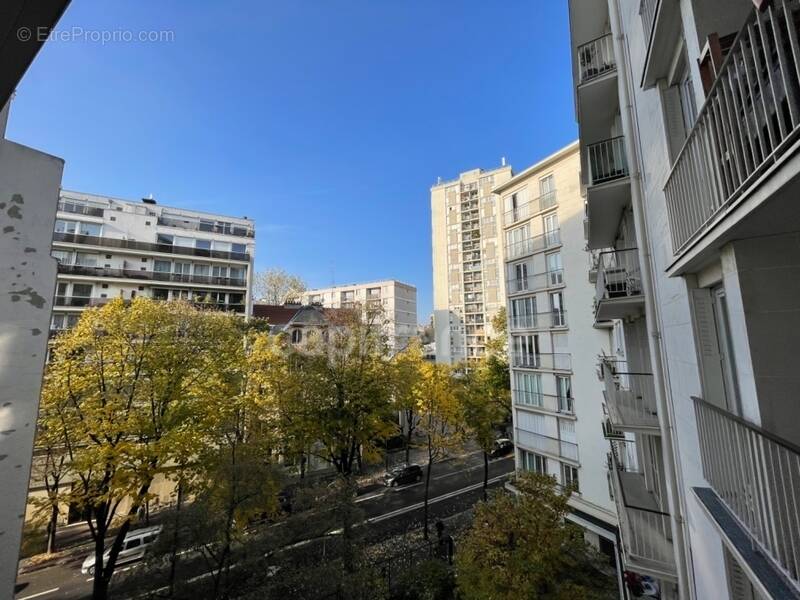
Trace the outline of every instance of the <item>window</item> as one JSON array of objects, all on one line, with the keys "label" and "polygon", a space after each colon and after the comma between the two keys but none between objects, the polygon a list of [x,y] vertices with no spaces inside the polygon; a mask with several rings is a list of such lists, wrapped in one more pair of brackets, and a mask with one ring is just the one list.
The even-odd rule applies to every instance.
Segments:
[{"label": "window", "polygon": [[555,292],[549,294],[551,314],[551,323],[553,327],[560,327],[565,326],[566,322],[565,313],[563,302],[563,292]]},{"label": "window", "polygon": [[578,492],[579,488],[578,469],[570,465],[562,463],[562,484],[564,487],[571,488],[573,491]]},{"label": "window", "polygon": [[205,250],[211,250],[211,241],[209,240],[203,240],[197,239],[199,240],[195,240],[195,247],[196,249]]},{"label": "window", "polygon": [[210,269],[209,265],[201,264],[194,264],[194,275],[199,276],[206,277],[209,275]]},{"label": "window", "polygon": [[231,252],[238,254],[246,254],[247,252],[247,248],[245,244],[236,243],[232,243],[234,244],[231,244]]},{"label": "window", "polygon": [[98,255],[81,252],[77,252],[75,259],[75,264],[80,266],[95,267],[97,266],[97,261]]},{"label": "window", "polygon": [[174,240],[174,236],[160,233],[157,233],[157,243],[167,245],[173,245]]},{"label": "window", "polygon": [[155,288],[152,292],[153,299],[158,300],[168,300],[169,296],[169,291],[165,289]]},{"label": "window", "polygon": [[242,280],[242,282],[245,278],[245,267],[237,267],[231,266],[229,269],[229,276],[231,279]]},{"label": "window", "polygon": [[71,264],[71,253],[66,251],[56,250],[51,251],[51,256],[56,259],[59,263],[69,265],[67,264]]},{"label": "window", "polygon": [[521,449],[521,454],[523,469],[545,475],[547,474],[547,461],[546,457],[530,452]]},{"label": "window", "polygon": [[514,383],[517,400],[523,404],[541,407],[543,404],[543,398],[541,388],[541,374],[537,373],[529,373],[514,371]]},{"label": "window", "polygon": [[55,224],[55,233],[75,233],[77,230],[77,222],[58,219]]},{"label": "window", "polygon": [[98,237],[101,235],[101,225],[94,223],[84,223],[82,221],[79,225],[79,234],[84,235]]},{"label": "window", "polygon": [[545,210],[555,205],[555,184],[553,175],[549,175],[539,180],[540,195],[539,208],[541,210]]},{"label": "window", "polygon": [[529,328],[536,327],[536,300],[534,296],[528,298],[514,299],[511,303],[511,322],[512,328]]},{"label": "window", "polygon": [[556,214],[550,214],[543,217],[545,246],[555,245],[560,243],[558,215]]},{"label": "window", "polygon": [[550,286],[554,286],[563,284],[563,272],[562,261],[560,251],[546,255],[546,261],[548,277],[548,282]]},{"label": "window", "polygon": [[515,355],[515,364],[519,366],[532,367],[537,367],[538,363],[539,347],[537,335],[512,336],[512,345]]},{"label": "window", "polygon": [[159,260],[155,259],[154,262],[154,272],[169,273],[171,270],[171,261]]},{"label": "window", "polygon": [[177,260],[174,264],[174,273],[177,275],[184,276],[188,282],[188,278],[191,272],[191,263],[187,262],[177,262]]},{"label": "window", "polygon": [[72,296],[86,298],[91,297],[93,285],[89,284],[81,284],[75,283],[72,287]]},{"label": "window", "polygon": [[557,376],[555,378],[558,403],[558,411],[573,414],[574,412],[574,407],[571,386],[571,378],[567,376]]},{"label": "window", "polygon": [[138,547],[140,546],[142,542],[142,538],[134,538],[126,541],[125,548],[127,550]]},{"label": "window", "polygon": [[300,343],[302,340],[302,331],[299,329],[294,329],[292,332],[292,343]]}]

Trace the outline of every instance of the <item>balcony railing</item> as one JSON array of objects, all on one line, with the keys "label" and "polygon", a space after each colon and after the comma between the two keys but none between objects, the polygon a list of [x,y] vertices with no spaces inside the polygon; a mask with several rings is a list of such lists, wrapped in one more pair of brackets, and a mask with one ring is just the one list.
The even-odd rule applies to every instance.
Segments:
[{"label": "balcony railing", "polygon": [[504,213],[504,225],[508,226],[520,220],[524,219],[555,206],[557,202],[556,190],[553,190],[509,210]]},{"label": "balcony railing", "polygon": [[512,315],[509,320],[511,330],[540,329],[566,327],[567,323],[566,316],[566,311],[554,311],[524,314],[518,315]]},{"label": "balcony railing", "polygon": [[641,274],[637,248],[628,248],[619,250],[599,252],[597,266],[596,293],[597,302],[604,300],[642,295]]},{"label": "balcony railing", "polygon": [[673,250],[676,255],[701,233],[710,227],[732,202],[743,194],[763,172],[781,158],[796,139],[800,121],[800,97],[798,31],[795,3],[781,0],[773,2],[764,12],[753,11],[735,39],[690,133],[675,161],[664,188],[666,196]]},{"label": "balcony railing", "polygon": [[533,236],[505,246],[505,251],[506,259],[510,259],[519,258],[536,252],[545,250],[561,243],[560,230],[556,229],[537,236]]},{"label": "balcony railing", "polygon": [[604,361],[601,365],[605,387],[605,397],[610,419],[615,427],[623,429],[658,428],[659,425],[653,375],[649,373],[642,373],[620,372],[615,370],[613,363]]},{"label": "balcony railing", "polygon": [[553,395],[527,390],[513,389],[514,403],[517,406],[544,410],[549,412],[570,415],[574,414],[574,398]]},{"label": "balcony railing", "polygon": [[71,233],[54,232],[52,241],[57,242],[81,244],[104,247],[137,250],[141,251],[217,258],[238,261],[249,261],[249,254],[242,253],[186,247],[167,244],[152,243],[93,236]]},{"label": "balcony railing", "polygon": [[800,586],[800,453],[800,448],[700,398],[694,398],[695,411],[704,476],[719,497],[744,526],[763,552],[779,565],[795,586]]},{"label": "balcony railing", "polygon": [[54,306],[61,307],[83,307],[96,305],[98,300],[105,300],[96,298],[79,296],[56,296],[54,300]]},{"label": "balcony railing", "polygon": [[629,466],[624,465],[615,451],[615,446],[612,442],[612,451],[609,455],[609,469],[620,521],[621,536],[627,567],[633,570],[646,570],[651,573],[660,573],[671,574],[675,572],[675,566],[671,530],[670,514],[661,510],[661,503],[653,493],[646,487],[644,474]]},{"label": "balcony railing", "polygon": [[595,185],[630,176],[623,135],[602,141],[587,146],[587,151],[590,175],[590,185]]},{"label": "balcony railing", "polygon": [[520,428],[515,428],[515,441],[521,445],[533,451],[539,451],[575,462],[579,461],[578,445],[574,443],[538,433],[528,431]]},{"label": "balcony railing", "polygon": [[559,269],[542,273],[537,273],[521,278],[510,279],[507,283],[507,293],[512,294],[527,292],[533,292],[543,290],[549,288],[563,285],[563,270]]},{"label": "balcony railing", "polygon": [[564,353],[541,353],[511,352],[512,364],[515,367],[536,369],[559,370],[567,371],[571,370],[571,355]]},{"label": "balcony railing", "polygon": [[97,216],[102,217],[104,214],[104,209],[101,207],[91,206],[83,204],[60,200],[58,203],[58,211],[91,216]]},{"label": "balcony railing", "polygon": [[584,83],[616,69],[612,35],[609,33],[577,47],[577,53],[579,65],[580,83]]},{"label": "balcony railing", "polygon": [[187,230],[200,231],[242,237],[254,238],[254,229],[240,225],[228,223],[208,223],[190,220],[175,215],[171,216],[163,215],[157,218],[158,225],[184,229]]},{"label": "balcony railing", "polygon": [[58,263],[58,273],[81,276],[122,278],[162,282],[183,283],[194,283],[208,285],[218,285],[234,287],[246,287],[246,280],[242,278],[217,277],[206,275],[195,275],[153,271],[146,271],[131,269],[120,269],[60,263]]}]

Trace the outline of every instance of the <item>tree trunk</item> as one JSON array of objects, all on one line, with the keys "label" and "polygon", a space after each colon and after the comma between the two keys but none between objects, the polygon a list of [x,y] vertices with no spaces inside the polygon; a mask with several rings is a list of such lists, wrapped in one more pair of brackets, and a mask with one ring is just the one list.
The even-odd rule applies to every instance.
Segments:
[{"label": "tree trunk", "polygon": [[483,499],[485,503],[488,499],[488,490],[489,468],[489,457],[488,453],[484,451],[483,453],[484,461],[484,467],[483,490]]},{"label": "tree trunk", "polygon": [[414,428],[411,425],[411,420],[408,413],[406,415],[407,425],[407,433],[405,437],[405,462],[408,463],[410,462],[410,450]]},{"label": "tree trunk", "polygon": [[429,509],[428,505],[429,497],[429,491],[432,466],[432,462],[429,454],[429,459],[426,471],[426,476],[424,498],[424,523],[423,536],[425,540],[429,540]]},{"label": "tree trunk", "polygon": [[174,585],[177,562],[177,551],[179,542],[180,514],[183,497],[183,488],[180,480],[178,480],[177,493],[176,508],[174,524],[174,532],[170,560],[169,587],[169,597],[172,598],[174,591]]},{"label": "tree trunk", "polygon": [[51,513],[47,528],[47,547],[46,552],[50,554],[56,551],[56,534],[59,512],[57,504],[53,504],[51,508]]}]

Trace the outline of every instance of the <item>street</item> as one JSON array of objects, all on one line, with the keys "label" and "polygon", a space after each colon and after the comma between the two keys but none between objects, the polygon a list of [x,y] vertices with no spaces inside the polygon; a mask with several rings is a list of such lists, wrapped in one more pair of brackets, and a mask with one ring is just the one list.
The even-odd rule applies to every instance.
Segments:
[{"label": "street", "polygon": [[[370,539],[376,540],[400,533],[422,524],[423,515],[424,481],[397,488],[379,488],[360,496],[356,501],[364,513]],[[430,486],[429,511],[431,522],[465,511],[482,497],[483,459],[481,453],[473,453],[461,459],[448,461],[434,466]],[[87,553],[79,553],[65,564],[49,566],[20,575],[17,582],[16,600],[32,600],[39,597],[48,600],[68,599],[73,600],[91,597],[91,577],[80,573],[80,565]],[[514,467],[513,456],[491,460],[489,475],[491,488],[501,486]],[[134,563],[117,568],[117,573],[123,573],[138,566]]]}]

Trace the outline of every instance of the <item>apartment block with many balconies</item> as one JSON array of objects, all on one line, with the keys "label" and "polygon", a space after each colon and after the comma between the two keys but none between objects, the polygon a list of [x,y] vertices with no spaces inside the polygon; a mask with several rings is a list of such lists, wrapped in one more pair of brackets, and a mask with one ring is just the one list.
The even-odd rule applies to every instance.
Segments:
[{"label": "apartment block with many balconies", "polygon": [[73,326],[87,307],[100,305],[114,298],[132,299],[138,295],[162,300],[185,299],[204,307],[246,315],[250,313],[252,268],[254,252],[254,225],[250,219],[229,217],[158,205],[152,198],[137,202],[63,190],[60,196],[51,253],[59,262],[51,326],[51,331],[56,332]]},{"label": "apartment block with many balconies", "polygon": [[800,373],[794,350],[800,342],[800,206],[797,202],[800,165],[800,2],[784,0],[597,0],[590,2],[570,2],[574,83],[587,202],[587,241],[596,254],[594,315],[598,326],[611,321],[616,341],[612,353],[599,359],[608,419],[604,428],[612,439],[608,471],[618,509],[624,561],[631,586],[656,583],[662,598],[778,599],[800,597],[800,406],[796,399]]},{"label": "apartment block with many balconies", "polygon": [[301,299],[303,304],[320,306],[333,309],[360,309],[366,314],[375,309],[379,310],[385,333],[389,340],[390,349],[392,352],[404,349],[417,332],[417,287],[394,280],[382,280],[372,282],[335,286],[310,290],[303,293]]},{"label": "apartment block with many balconies", "polygon": [[609,328],[597,328],[586,307],[592,304],[595,288],[586,277],[591,256],[584,242],[584,200],[581,193],[579,145],[576,141],[533,165],[493,189],[501,209],[505,243],[505,269],[516,467],[554,476],[560,485],[573,487],[571,520],[584,527],[587,539],[617,563],[617,516],[605,473],[607,442],[598,424],[603,420],[603,407],[597,399],[603,392],[595,367],[597,355],[610,353]]},{"label": "apartment block with many balconies", "polygon": [[434,329],[437,361],[447,363],[478,360],[484,354],[486,338],[493,335],[491,320],[505,301],[501,210],[491,189],[511,179],[512,169],[503,162],[503,167],[487,171],[476,169],[462,173],[458,179],[436,183],[431,189],[433,278],[434,300]]}]

